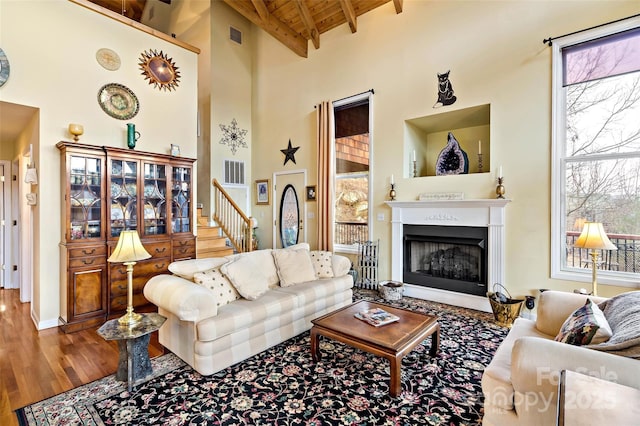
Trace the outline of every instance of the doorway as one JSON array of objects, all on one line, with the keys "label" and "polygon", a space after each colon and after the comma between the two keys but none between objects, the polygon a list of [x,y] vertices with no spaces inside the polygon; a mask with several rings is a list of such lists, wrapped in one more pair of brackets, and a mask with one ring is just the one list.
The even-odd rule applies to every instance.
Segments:
[{"label": "doorway", "polygon": [[[298,170],[282,172],[277,172],[273,174],[273,192],[274,196],[273,211],[273,216],[274,220],[272,242],[273,240],[273,248],[282,248],[290,244],[293,239],[292,232],[297,232],[296,242],[307,242],[307,237],[306,220],[307,212],[305,198],[305,190],[307,179],[306,170]],[[285,218],[281,218],[281,207],[284,208]],[[297,223],[297,229],[291,221],[294,216]],[[283,206],[283,194],[288,193],[285,197],[285,203]],[[297,203],[297,213],[292,211]],[[283,234],[284,236],[285,244],[283,244]]]},{"label": "doorway", "polygon": [[12,261],[11,238],[11,180],[11,170],[9,161],[0,160],[0,288],[14,288],[11,278]]}]

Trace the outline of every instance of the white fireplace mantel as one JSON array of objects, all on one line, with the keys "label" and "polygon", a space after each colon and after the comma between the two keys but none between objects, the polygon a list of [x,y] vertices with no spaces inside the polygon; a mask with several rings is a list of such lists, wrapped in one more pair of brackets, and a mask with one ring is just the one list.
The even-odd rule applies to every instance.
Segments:
[{"label": "white fireplace mantel", "polygon": [[[391,219],[392,231],[392,259],[391,270],[392,280],[403,282],[403,264],[404,260],[403,225],[473,226],[478,227],[486,227],[488,231],[488,244],[487,248],[488,260],[488,286],[489,290],[494,283],[504,283],[505,271],[505,207],[512,200],[504,199],[471,199],[467,200],[393,201],[386,202],[392,209]],[[490,306],[486,297],[471,295],[409,284],[405,284],[405,295],[412,297],[416,297],[484,311],[491,312]]]}]

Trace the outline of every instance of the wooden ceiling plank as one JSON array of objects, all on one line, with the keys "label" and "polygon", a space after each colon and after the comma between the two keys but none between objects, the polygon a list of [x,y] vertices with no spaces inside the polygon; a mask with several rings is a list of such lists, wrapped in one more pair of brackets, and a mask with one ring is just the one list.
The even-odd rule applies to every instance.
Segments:
[{"label": "wooden ceiling plank", "polygon": [[318,29],[316,25],[306,4],[307,3],[299,2],[295,1],[294,3],[296,6],[300,15],[301,20],[309,33],[315,49],[319,49],[320,46],[319,33]]},{"label": "wooden ceiling plank", "polygon": [[393,0],[394,6],[397,14],[402,13],[403,9],[403,0]]},{"label": "wooden ceiling plank", "polygon": [[305,58],[308,56],[308,44],[307,40],[288,26],[270,14],[267,20],[264,22],[255,9],[248,4],[244,2],[236,0],[223,0],[227,5],[256,25],[263,29],[298,55]]},{"label": "wooden ceiling plank", "polygon": [[340,0],[340,4],[342,8],[345,17],[350,27],[352,33],[355,33],[357,30],[357,19],[351,0]]},{"label": "wooden ceiling plank", "polygon": [[261,19],[266,22],[269,18],[270,14],[265,3],[264,4],[264,0],[251,0],[252,3]]}]

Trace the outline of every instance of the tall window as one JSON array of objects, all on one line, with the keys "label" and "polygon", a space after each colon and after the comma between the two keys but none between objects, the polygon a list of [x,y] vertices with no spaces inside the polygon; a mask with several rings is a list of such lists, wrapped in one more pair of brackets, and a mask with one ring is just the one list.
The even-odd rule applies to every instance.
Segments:
[{"label": "tall window", "polygon": [[552,277],[589,281],[591,267],[587,251],[572,247],[586,221],[602,222],[609,237],[618,250],[602,252],[599,276],[599,282],[619,285],[636,286],[640,281],[640,19],[636,18],[584,32],[555,41],[553,55],[554,64],[553,85],[554,107],[552,191]]},{"label": "tall window", "polygon": [[335,153],[335,221],[334,246],[343,251],[349,251],[357,248],[357,243],[370,240],[370,220],[369,211],[370,189],[370,154],[371,143],[370,124],[371,110],[370,106],[371,92],[334,102],[335,139],[334,143]]}]

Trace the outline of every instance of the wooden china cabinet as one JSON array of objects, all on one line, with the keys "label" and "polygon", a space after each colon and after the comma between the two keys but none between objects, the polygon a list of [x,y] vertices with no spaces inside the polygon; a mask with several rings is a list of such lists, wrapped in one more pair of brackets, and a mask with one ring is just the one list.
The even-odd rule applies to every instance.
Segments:
[{"label": "wooden china cabinet", "polygon": [[134,290],[133,301],[136,311],[153,310],[141,292],[150,277],[167,272],[169,263],[176,260],[195,258],[195,238],[193,234],[193,159],[108,147],[98,147],[72,142],[59,142],[57,146],[61,152],[62,185],[65,191],[63,202],[63,235],[61,245],[61,324],[66,333],[101,324],[108,318],[123,315],[127,305],[127,280],[125,266],[106,262],[123,230],[136,230],[151,258],[137,263],[134,270],[133,286]]}]

